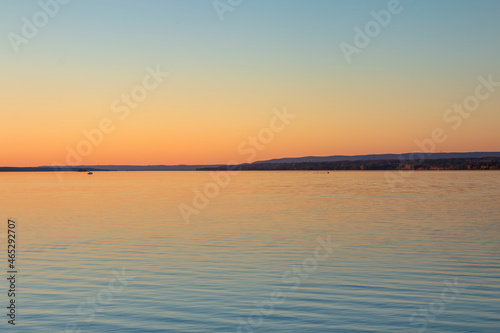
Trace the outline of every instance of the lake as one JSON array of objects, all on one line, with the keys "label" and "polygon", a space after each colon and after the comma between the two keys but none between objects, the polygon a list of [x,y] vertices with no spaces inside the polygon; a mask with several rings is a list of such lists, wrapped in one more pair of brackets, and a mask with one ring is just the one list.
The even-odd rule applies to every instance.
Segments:
[{"label": "lake", "polygon": [[[124,172],[66,173],[59,179],[52,173],[0,173],[0,206],[3,261],[0,270],[7,276],[7,219],[16,222],[16,330],[23,332],[389,332],[500,332],[500,171],[456,171],[412,172],[394,187],[389,186],[385,172],[353,172],[244,172],[234,175],[205,172]],[[8,281],[3,278],[0,331],[7,329]]]}]

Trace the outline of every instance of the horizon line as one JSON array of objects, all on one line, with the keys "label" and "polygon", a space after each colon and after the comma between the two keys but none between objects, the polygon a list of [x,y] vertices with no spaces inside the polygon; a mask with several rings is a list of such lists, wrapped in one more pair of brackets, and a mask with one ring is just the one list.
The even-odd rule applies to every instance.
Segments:
[{"label": "horizon line", "polygon": [[[281,157],[262,160],[256,160],[252,162],[239,163],[233,165],[240,165],[251,164],[259,162],[265,162],[277,160],[314,158],[354,157],[375,156],[394,155],[399,156],[403,155],[420,154],[430,155],[437,154],[486,154],[491,153],[500,154],[500,151],[472,151],[456,152],[458,151],[450,152],[429,152],[415,151],[417,152],[397,153],[375,153],[351,155],[327,155],[321,156],[317,155],[313,155],[294,157]],[[231,165],[226,163],[200,164],[184,164],[186,163],[178,164],[117,164],[107,163],[105,164],[91,164],[69,165],[57,165],[19,166],[0,166],[0,168],[43,168],[41,167],[54,168],[87,167],[98,166],[111,166],[124,167],[128,166],[133,167],[157,167],[161,166],[168,167],[178,167],[209,166],[218,166]]]}]

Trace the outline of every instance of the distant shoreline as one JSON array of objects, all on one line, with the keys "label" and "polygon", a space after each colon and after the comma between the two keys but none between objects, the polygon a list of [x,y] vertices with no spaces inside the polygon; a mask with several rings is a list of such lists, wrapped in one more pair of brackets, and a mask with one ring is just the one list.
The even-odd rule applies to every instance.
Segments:
[{"label": "distant shoreline", "polygon": [[[500,171],[500,169],[449,169],[415,170],[391,169],[369,170],[355,170],[357,169],[349,170],[298,170],[243,170],[233,169],[230,171],[243,172],[314,172],[318,173],[343,172],[381,172],[385,171],[418,172],[427,172],[450,171],[457,171],[455,172],[466,171],[470,172],[477,171],[486,171],[484,172],[493,171]],[[115,173],[123,172],[127,172],[131,173],[138,172],[187,172],[193,173],[200,172],[228,172],[229,170],[159,170],[103,170],[94,172],[98,172]],[[4,171],[0,170],[0,174],[15,173],[51,173],[55,172],[70,173],[79,173],[75,171]]]},{"label": "distant shoreline", "polygon": [[407,171],[413,170],[420,171],[450,171],[495,170],[500,170],[500,157],[485,157],[483,158],[458,158],[407,160],[369,160],[322,162],[279,163],[269,163],[249,164],[233,166],[222,166],[210,168],[200,168],[199,171],[228,171],[232,170],[251,171],[396,171],[400,170]]},{"label": "distant shoreline", "polygon": [[90,172],[135,171],[229,171],[233,170],[246,171],[379,171],[412,170],[423,171],[456,170],[460,171],[475,170],[500,170],[500,157],[493,156],[491,157],[467,158],[448,158],[394,159],[363,159],[317,162],[310,161],[302,162],[256,162],[251,164],[229,165],[191,166],[184,165],[178,166],[69,166],[46,167],[48,166],[34,167],[0,167],[0,172]]}]

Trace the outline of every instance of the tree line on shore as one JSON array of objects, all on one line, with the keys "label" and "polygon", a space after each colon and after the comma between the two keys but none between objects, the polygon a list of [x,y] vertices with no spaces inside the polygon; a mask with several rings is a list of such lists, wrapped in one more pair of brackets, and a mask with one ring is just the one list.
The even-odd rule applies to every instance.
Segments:
[{"label": "tree line on shore", "polygon": [[234,166],[227,165],[215,167],[199,168],[198,171],[217,171],[234,170],[236,169],[246,171],[283,171],[332,170],[330,171],[341,170],[500,170],[500,158],[496,157],[488,157],[484,158],[457,158],[435,159],[394,160],[372,160],[368,161],[364,160],[350,161],[319,162],[281,163],[263,163],[245,164]]}]

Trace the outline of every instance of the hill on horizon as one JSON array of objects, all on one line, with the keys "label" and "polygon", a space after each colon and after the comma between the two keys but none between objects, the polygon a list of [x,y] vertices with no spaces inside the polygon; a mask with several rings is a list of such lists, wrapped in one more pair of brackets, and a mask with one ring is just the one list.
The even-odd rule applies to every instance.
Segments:
[{"label": "hill on horizon", "polygon": [[[345,155],[321,156],[313,156],[293,158],[284,158],[258,161],[251,163],[243,163],[240,165],[277,164],[304,163],[309,163],[355,161],[370,161],[393,160],[398,160],[402,162],[427,159],[431,160],[444,159],[457,159],[478,158],[493,157],[500,158],[500,152],[468,152],[466,153],[416,153],[394,154],[380,154],[358,155],[349,156]],[[0,167],[0,172],[39,172],[62,171],[71,172],[83,169],[90,171],[194,171],[207,168],[215,168],[223,166],[225,164],[214,164],[212,165],[78,165],[54,167],[50,166],[28,167]]]},{"label": "hill on horizon", "polygon": [[462,158],[473,158],[496,157],[500,157],[500,152],[477,152],[455,153],[423,153],[387,154],[351,155],[353,156],[345,155],[321,156],[313,156],[293,158],[287,158],[273,159],[253,162],[252,164],[271,163],[293,163],[316,162],[329,162],[352,161],[390,160],[395,160],[408,161],[418,159],[429,159]]}]

